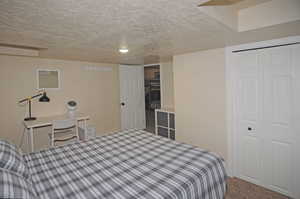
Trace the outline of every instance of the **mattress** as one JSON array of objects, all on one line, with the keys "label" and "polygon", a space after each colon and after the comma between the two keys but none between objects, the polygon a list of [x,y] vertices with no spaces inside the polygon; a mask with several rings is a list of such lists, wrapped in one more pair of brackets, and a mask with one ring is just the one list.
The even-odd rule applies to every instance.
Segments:
[{"label": "mattress", "polygon": [[25,160],[29,168],[34,186],[37,193],[40,198],[48,199],[65,198],[100,198],[133,199],[137,198],[141,199],[162,198],[169,199],[173,198],[200,199],[223,199],[226,191],[226,172],[224,166],[224,162],[222,158],[210,152],[185,144],[176,142],[144,131],[131,130],[116,133],[109,135],[95,138],[90,140],[53,148],[30,154],[24,155]]}]

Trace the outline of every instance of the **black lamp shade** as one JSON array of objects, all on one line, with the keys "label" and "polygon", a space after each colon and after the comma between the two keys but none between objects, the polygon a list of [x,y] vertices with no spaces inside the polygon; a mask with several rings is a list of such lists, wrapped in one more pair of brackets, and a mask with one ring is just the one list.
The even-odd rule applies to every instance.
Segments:
[{"label": "black lamp shade", "polygon": [[47,93],[45,91],[42,96],[39,98],[39,102],[49,102],[50,101],[49,97],[45,94]]}]

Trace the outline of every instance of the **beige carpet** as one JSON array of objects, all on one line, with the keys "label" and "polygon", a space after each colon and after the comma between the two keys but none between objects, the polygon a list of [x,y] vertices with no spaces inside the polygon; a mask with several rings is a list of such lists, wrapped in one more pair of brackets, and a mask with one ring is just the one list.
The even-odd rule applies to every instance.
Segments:
[{"label": "beige carpet", "polygon": [[225,199],[288,199],[289,197],[280,194],[269,190],[264,188],[247,182],[237,178],[229,178],[228,181],[228,191]]}]

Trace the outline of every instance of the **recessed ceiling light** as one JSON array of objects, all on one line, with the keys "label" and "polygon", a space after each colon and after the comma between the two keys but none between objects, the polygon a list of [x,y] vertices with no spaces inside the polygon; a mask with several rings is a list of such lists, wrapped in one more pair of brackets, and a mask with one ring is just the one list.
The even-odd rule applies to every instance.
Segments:
[{"label": "recessed ceiling light", "polygon": [[120,53],[125,54],[129,52],[130,51],[126,48],[120,48],[119,51]]}]

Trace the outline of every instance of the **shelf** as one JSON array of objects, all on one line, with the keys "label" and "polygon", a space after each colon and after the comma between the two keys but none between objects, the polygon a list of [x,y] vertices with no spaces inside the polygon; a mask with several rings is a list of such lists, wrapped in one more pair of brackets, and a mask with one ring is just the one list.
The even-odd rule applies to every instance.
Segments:
[{"label": "shelf", "polygon": [[175,129],[163,126],[157,125],[157,127],[167,129],[171,129],[169,130],[175,131]]},{"label": "shelf", "polygon": [[155,126],[156,134],[170,139],[175,140],[176,135],[174,134],[176,133],[175,126],[175,114],[176,113],[165,110],[157,109],[155,111],[155,118],[156,118],[155,122]]},{"label": "shelf", "polygon": [[[163,128],[166,129],[170,129],[168,127],[164,126],[157,125],[157,127]],[[172,130],[173,130],[173,129],[172,128]]]}]

